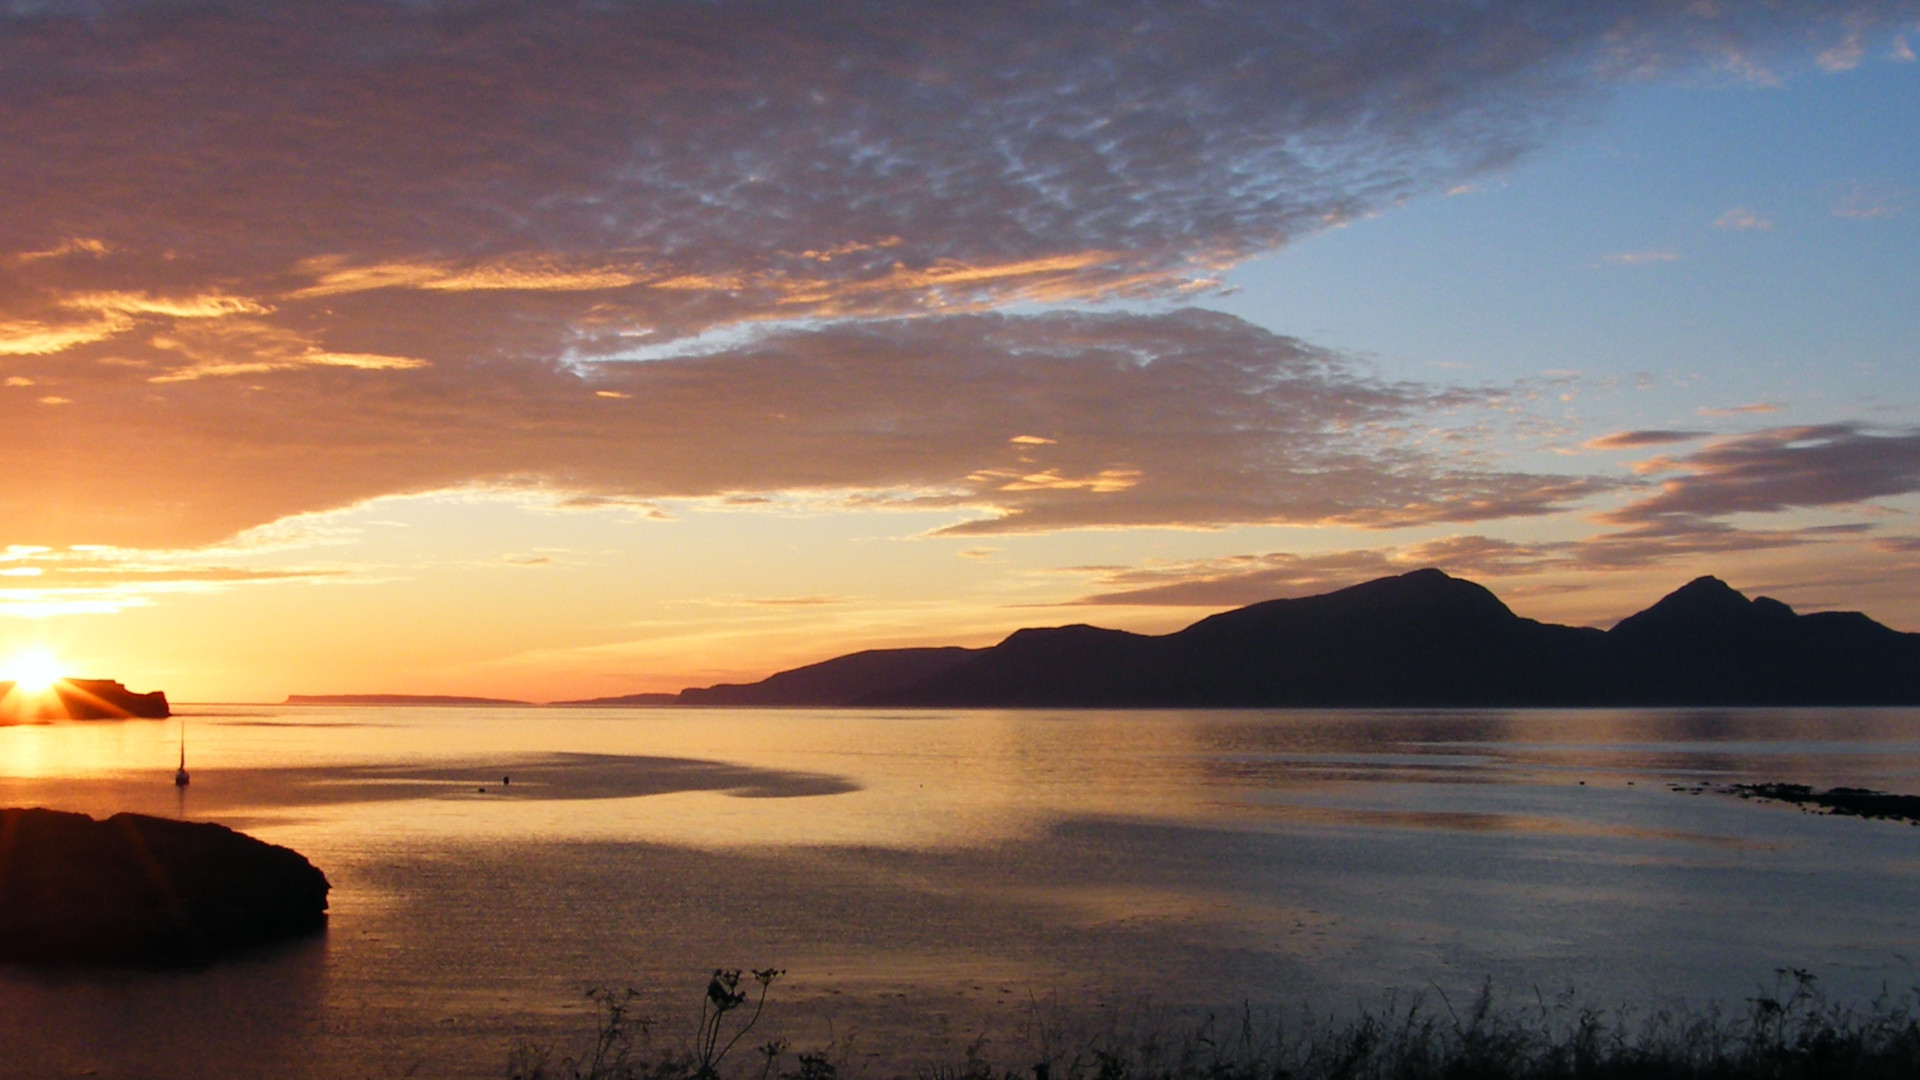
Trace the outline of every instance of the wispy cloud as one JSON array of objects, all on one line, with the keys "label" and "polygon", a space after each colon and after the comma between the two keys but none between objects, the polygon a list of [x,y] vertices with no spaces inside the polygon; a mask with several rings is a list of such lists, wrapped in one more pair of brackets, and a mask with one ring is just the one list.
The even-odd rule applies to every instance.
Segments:
[{"label": "wispy cloud", "polygon": [[1817,54],[1816,61],[1821,69],[1830,73],[1848,71],[1858,67],[1864,59],[1867,51],[1867,41],[1865,31],[1857,25],[1848,28],[1842,41]]},{"label": "wispy cloud", "polygon": [[1780,411],[1782,406],[1774,403],[1756,402],[1732,406],[1720,407],[1700,406],[1696,411],[1702,417],[1720,417],[1767,414]]},{"label": "wispy cloud", "polygon": [[1077,600],[1077,604],[1123,606],[1230,607],[1284,597],[1316,594],[1374,578],[1434,565],[1460,575],[1491,577],[1533,573],[1567,559],[1549,547],[1522,544],[1478,535],[1461,535],[1410,545],[1310,553],[1274,552],[1192,560],[1156,562],[1136,567],[1079,569],[1094,576],[1096,591]]},{"label": "wispy cloud", "polygon": [[20,304],[20,297],[0,299],[0,355],[50,355],[111,339],[155,321],[210,320],[245,314],[264,314],[271,309],[252,299],[214,292],[180,295],[161,295],[131,291],[82,291],[38,297],[36,316],[7,319],[4,314],[7,299]]},{"label": "wispy cloud", "polygon": [[106,254],[110,249],[105,243],[97,239],[74,237],[66,237],[58,240],[48,247],[38,250],[15,253],[5,257],[4,261],[21,264],[76,254],[85,254],[97,256]]},{"label": "wispy cloud", "polygon": [[109,292],[81,292],[62,297],[59,302],[63,307],[84,311],[129,315],[153,315],[181,319],[211,319],[243,314],[263,314],[271,309],[253,299],[216,293],[206,293],[183,296],[156,296],[145,292],[113,291]]},{"label": "wispy cloud", "polygon": [[152,346],[164,352],[177,353],[190,361],[147,378],[151,383],[172,383],[320,367],[346,368],[367,371],[401,371],[428,366],[429,362],[421,358],[329,350],[318,346],[296,331],[256,320],[239,320],[184,328],[152,338]]},{"label": "wispy cloud", "polygon": [[1686,442],[1706,437],[1709,433],[1697,431],[1658,429],[1654,430],[1635,430],[1618,432],[1594,438],[1582,444],[1583,448],[1595,450],[1610,450],[1633,449]]},{"label": "wispy cloud", "polygon": [[447,292],[498,291],[545,292],[590,292],[622,288],[647,281],[663,280],[667,275],[645,273],[636,268],[578,263],[571,265],[553,257],[523,256],[465,265],[412,262],[394,262],[355,266],[339,255],[309,257],[298,271],[313,278],[313,283],[288,294],[291,299],[308,299],[384,289],[412,289]]},{"label": "wispy cloud", "polygon": [[1834,217],[1855,220],[1872,220],[1896,216],[1904,212],[1910,200],[1911,193],[1903,187],[1885,183],[1854,183],[1830,201],[1830,210]]},{"label": "wispy cloud", "polygon": [[1601,261],[1605,265],[1632,266],[1677,262],[1682,257],[1679,253],[1669,250],[1651,249],[1645,250],[1612,254],[1603,257]]},{"label": "wispy cloud", "polygon": [[1920,492],[1920,432],[1878,433],[1850,423],[1776,428],[1717,440],[1667,464],[1684,472],[1661,483],[1658,493],[1603,515],[1606,521],[1624,525],[1698,531],[1711,519],[1746,513],[1770,513],[1796,508],[1843,506],[1877,498]]},{"label": "wispy cloud", "polygon": [[214,593],[251,585],[338,580],[346,575],[332,568],[266,569],[222,564],[209,560],[210,552],[144,551],[98,547],[57,549],[36,545],[15,545],[0,555],[0,615],[27,618],[48,618],[80,614],[108,614],[153,604],[168,596]]},{"label": "wispy cloud", "polygon": [[107,340],[128,329],[133,322],[123,317],[107,317],[60,323],[52,323],[33,320],[0,321],[0,355],[23,356],[49,355],[62,352],[77,346]]},{"label": "wispy cloud", "polygon": [[1764,231],[1773,229],[1773,221],[1754,209],[1745,207],[1736,207],[1725,212],[1714,221],[1715,227],[1725,230],[1748,231]]}]

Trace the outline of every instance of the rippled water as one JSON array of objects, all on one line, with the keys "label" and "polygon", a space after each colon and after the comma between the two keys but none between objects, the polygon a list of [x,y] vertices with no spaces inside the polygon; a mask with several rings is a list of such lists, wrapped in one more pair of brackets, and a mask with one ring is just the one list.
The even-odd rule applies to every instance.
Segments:
[{"label": "rippled water", "polygon": [[1920,983],[1920,828],[1817,815],[1712,793],[1733,781],[1785,781],[1920,793],[1920,710],[1806,710],[1420,712],[953,712],[187,707],[191,788],[171,787],[180,721],[0,728],[0,805],[43,805],[102,814],[125,809],[219,821],[307,853],[335,883],[327,937],[190,974],[0,970],[0,1076],[496,1076],[516,1039],[568,1045],[590,1029],[581,992],[591,984],[638,988],[664,1042],[684,1036],[708,968],[783,966],[766,1027],[804,1047],[829,1041],[883,1075],[900,1057],[956,1057],[969,1042],[1016,1047],[1041,1023],[1087,1022],[1108,1012],[1310,1002],[1333,1011],[1396,989],[1467,993],[1486,977],[1516,996],[1572,988],[1595,1005],[1738,999],[1786,965],[1810,969],[1843,998]]}]

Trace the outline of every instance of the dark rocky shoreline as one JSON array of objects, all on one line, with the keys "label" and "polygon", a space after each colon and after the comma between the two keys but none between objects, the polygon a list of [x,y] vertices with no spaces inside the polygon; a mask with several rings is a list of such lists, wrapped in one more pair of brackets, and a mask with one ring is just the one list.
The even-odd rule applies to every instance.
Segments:
[{"label": "dark rocky shoreline", "polygon": [[1839,787],[1817,792],[1810,785],[1783,783],[1733,784],[1724,790],[1741,798],[1792,803],[1812,812],[1903,822],[1920,826],[1920,796],[1885,793],[1863,788]]},{"label": "dark rocky shoreline", "polygon": [[329,884],[324,874],[295,850],[266,843],[220,825],[121,813],[100,821],[81,814],[38,808],[0,808],[0,961],[44,965],[187,966],[207,963],[233,950],[321,933],[325,928]]}]

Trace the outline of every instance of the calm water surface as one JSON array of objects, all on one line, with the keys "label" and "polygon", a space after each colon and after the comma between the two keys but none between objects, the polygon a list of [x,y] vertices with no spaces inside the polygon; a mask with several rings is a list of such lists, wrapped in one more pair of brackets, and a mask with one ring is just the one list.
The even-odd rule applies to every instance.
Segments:
[{"label": "calm water surface", "polygon": [[1335,1011],[1398,990],[1469,994],[1485,977],[1517,997],[1572,989],[1591,1004],[1738,1001],[1785,964],[1814,970],[1834,995],[1859,998],[1920,983],[1920,829],[1738,800],[1710,789],[1739,781],[1785,781],[1920,793],[1920,710],[1158,712],[442,709],[184,706],[193,785],[182,795],[170,785],[180,721],[0,728],[0,805],[42,805],[101,814],[128,809],[222,822],[305,852],[335,883],[327,936],[192,974],[0,971],[0,1076],[496,1076],[516,1039],[571,1046],[591,1027],[581,994],[589,985],[636,987],[667,1044],[686,1033],[708,968],[783,966],[765,1028],[803,1048],[829,1043],[879,1077],[907,1058],[955,1058],[975,1039],[1014,1054],[1043,1026],[1102,1024],[1108,1016],[1307,1002]]}]

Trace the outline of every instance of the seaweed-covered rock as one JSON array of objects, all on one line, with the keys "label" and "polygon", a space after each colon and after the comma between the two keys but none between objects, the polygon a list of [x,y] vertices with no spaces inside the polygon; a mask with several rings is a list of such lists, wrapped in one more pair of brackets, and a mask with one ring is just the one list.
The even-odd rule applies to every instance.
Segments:
[{"label": "seaweed-covered rock", "polygon": [[38,808],[0,808],[0,961],[54,964],[161,965],[205,963],[227,950],[317,933],[325,928],[329,884],[323,873],[296,851],[264,842],[217,824],[179,821],[125,812],[99,822],[85,815]]}]

